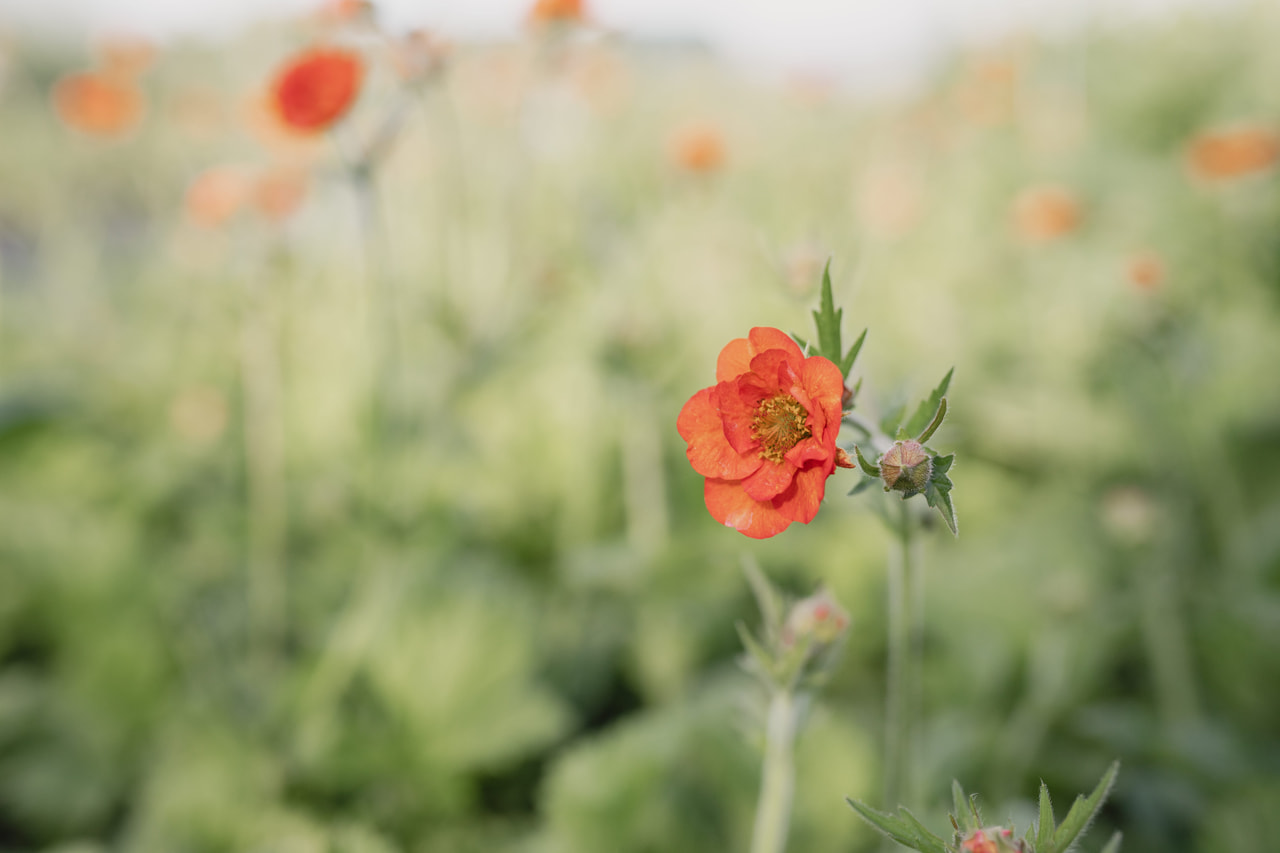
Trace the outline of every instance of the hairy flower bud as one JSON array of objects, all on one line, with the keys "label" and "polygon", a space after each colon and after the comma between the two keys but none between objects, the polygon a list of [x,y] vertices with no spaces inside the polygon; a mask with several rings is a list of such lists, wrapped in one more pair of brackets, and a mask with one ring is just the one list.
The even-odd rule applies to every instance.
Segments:
[{"label": "hairy flower bud", "polygon": [[932,460],[930,455],[918,441],[912,440],[896,442],[878,461],[881,477],[885,484],[886,491],[893,490],[904,492],[904,497],[909,497],[924,490],[932,473]]},{"label": "hairy flower bud", "polygon": [[849,615],[831,593],[823,586],[814,594],[795,603],[788,613],[783,632],[784,643],[792,644],[810,637],[815,645],[829,645],[838,639],[849,626]]}]

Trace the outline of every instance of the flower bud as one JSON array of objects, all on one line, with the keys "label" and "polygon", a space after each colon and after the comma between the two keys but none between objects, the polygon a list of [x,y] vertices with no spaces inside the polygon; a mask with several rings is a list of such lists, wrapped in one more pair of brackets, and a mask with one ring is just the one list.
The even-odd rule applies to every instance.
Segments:
[{"label": "flower bud", "polygon": [[783,632],[783,639],[789,646],[810,637],[814,645],[830,645],[840,638],[849,625],[849,615],[829,591],[823,586],[814,594],[795,603],[788,613]]},{"label": "flower bud", "polygon": [[929,454],[920,443],[914,440],[896,441],[878,462],[882,478],[886,486],[886,491],[893,490],[904,492],[904,497],[909,497],[924,490],[932,473],[932,460]]},{"label": "flower bud", "polygon": [[963,853],[1000,853],[1020,849],[1013,844],[1013,830],[997,826],[977,829],[961,844],[960,849]]}]

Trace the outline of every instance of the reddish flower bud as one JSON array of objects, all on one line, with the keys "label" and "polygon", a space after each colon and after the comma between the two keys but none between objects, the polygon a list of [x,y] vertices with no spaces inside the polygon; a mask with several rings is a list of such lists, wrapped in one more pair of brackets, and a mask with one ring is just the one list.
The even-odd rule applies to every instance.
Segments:
[{"label": "reddish flower bud", "polygon": [[924,490],[932,473],[932,459],[920,443],[914,440],[907,440],[896,442],[880,459],[878,463],[886,489],[904,492],[904,497],[909,497]]},{"label": "reddish flower bud", "polygon": [[849,615],[829,591],[824,586],[811,596],[796,602],[788,613],[783,633],[784,643],[793,644],[810,637],[816,645],[828,645],[836,641],[849,626]]}]

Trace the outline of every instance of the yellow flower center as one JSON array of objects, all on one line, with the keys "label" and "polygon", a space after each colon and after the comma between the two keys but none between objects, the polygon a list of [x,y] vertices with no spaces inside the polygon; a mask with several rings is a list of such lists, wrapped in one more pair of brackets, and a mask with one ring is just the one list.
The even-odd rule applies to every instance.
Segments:
[{"label": "yellow flower center", "polygon": [[761,445],[760,457],[779,464],[786,453],[800,441],[811,436],[811,432],[807,426],[808,412],[796,399],[786,394],[780,394],[760,402],[752,422],[752,435]]}]

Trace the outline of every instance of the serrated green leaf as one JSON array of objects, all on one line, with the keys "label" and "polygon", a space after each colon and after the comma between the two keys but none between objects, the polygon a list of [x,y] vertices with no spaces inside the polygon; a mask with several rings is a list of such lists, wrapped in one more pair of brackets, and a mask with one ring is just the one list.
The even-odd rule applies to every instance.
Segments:
[{"label": "serrated green leaf", "polygon": [[753,558],[745,555],[742,559],[743,570],[761,613],[766,632],[772,632],[775,626],[781,625],[783,605],[780,594],[764,574]]},{"label": "serrated green leaf", "polygon": [[1036,851],[1048,851],[1051,845],[1055,829],[1056,829],[1050,794],[1047,786],[1042,779],[1040,788],[1039,811],[1039,820],[1036,833]]},{"label": "serrated green leaf", "polygon": [[862,471],[866,474],[871,477],[879,478],[881,473],[879,467],[869,462],[864,456],[859,446],[855,445],[854,447],[856,459]]},{"label": "serrated green leaf", "polygon": [[922,853],[949,853],[944,841],[931,833],[906,809],[899,809],[903,817],[896,817],[880,811],[851,798],[845,798],[850,806],[866,821],[887,836],[898,843]]},{"label": "serrated green leaf", "polygon": [[818,353],[837,364],[842,362],[840,321],[844,310],[835,308],[829,274],[830,258],[824,268],[819,309],[812,312],[818,335]]},{"label": "serrated green leaf", "polygon": [[1119,853],[1122,839],[1122,833],[1117,830],[1112,836],[1100,853]]},{"label": "serrated green leaf", "polygon": [[940,401],[936,412],[933,419],[925,429],[916,439],[921,444],[927,441],[943,423],[947,412],[947,400],[944,396]]},{"label": "serrated green leaf", "polygon": [[839,363],[839,365],[846,380],[854,365],[867,336],[869,329],[865,328],[857,340]]},{"label": "serrated green leaf", "polygon": [[934,390],[917,408],[909,420],[901,426],[901,430],[908,436],[913,436],[922,432],[929,423],[937,411],[941,400],[947,392],[954,371],[952,367]]},{"label": "serrated green leaf", "polygon": [[1119,762],[1115,761],[1110,767],[1092,793],[1087,798],[1082,795],[1077,798],[1063,822],[1057,828],[1053,837],[1051,848],[1037,853],[1064,853],[1093,820],[1101,808],[1115,781],[1119,768]]},{"label": "serrated green leaf", "polygon": [[929,507],[937,508],[953,535],[958,536],[958,522],[950,494],[953,485],[947,474],[954,460],[954,453],[945,457],[934,457],[934,464],[930,479],[924,490],[924,494]]}]

